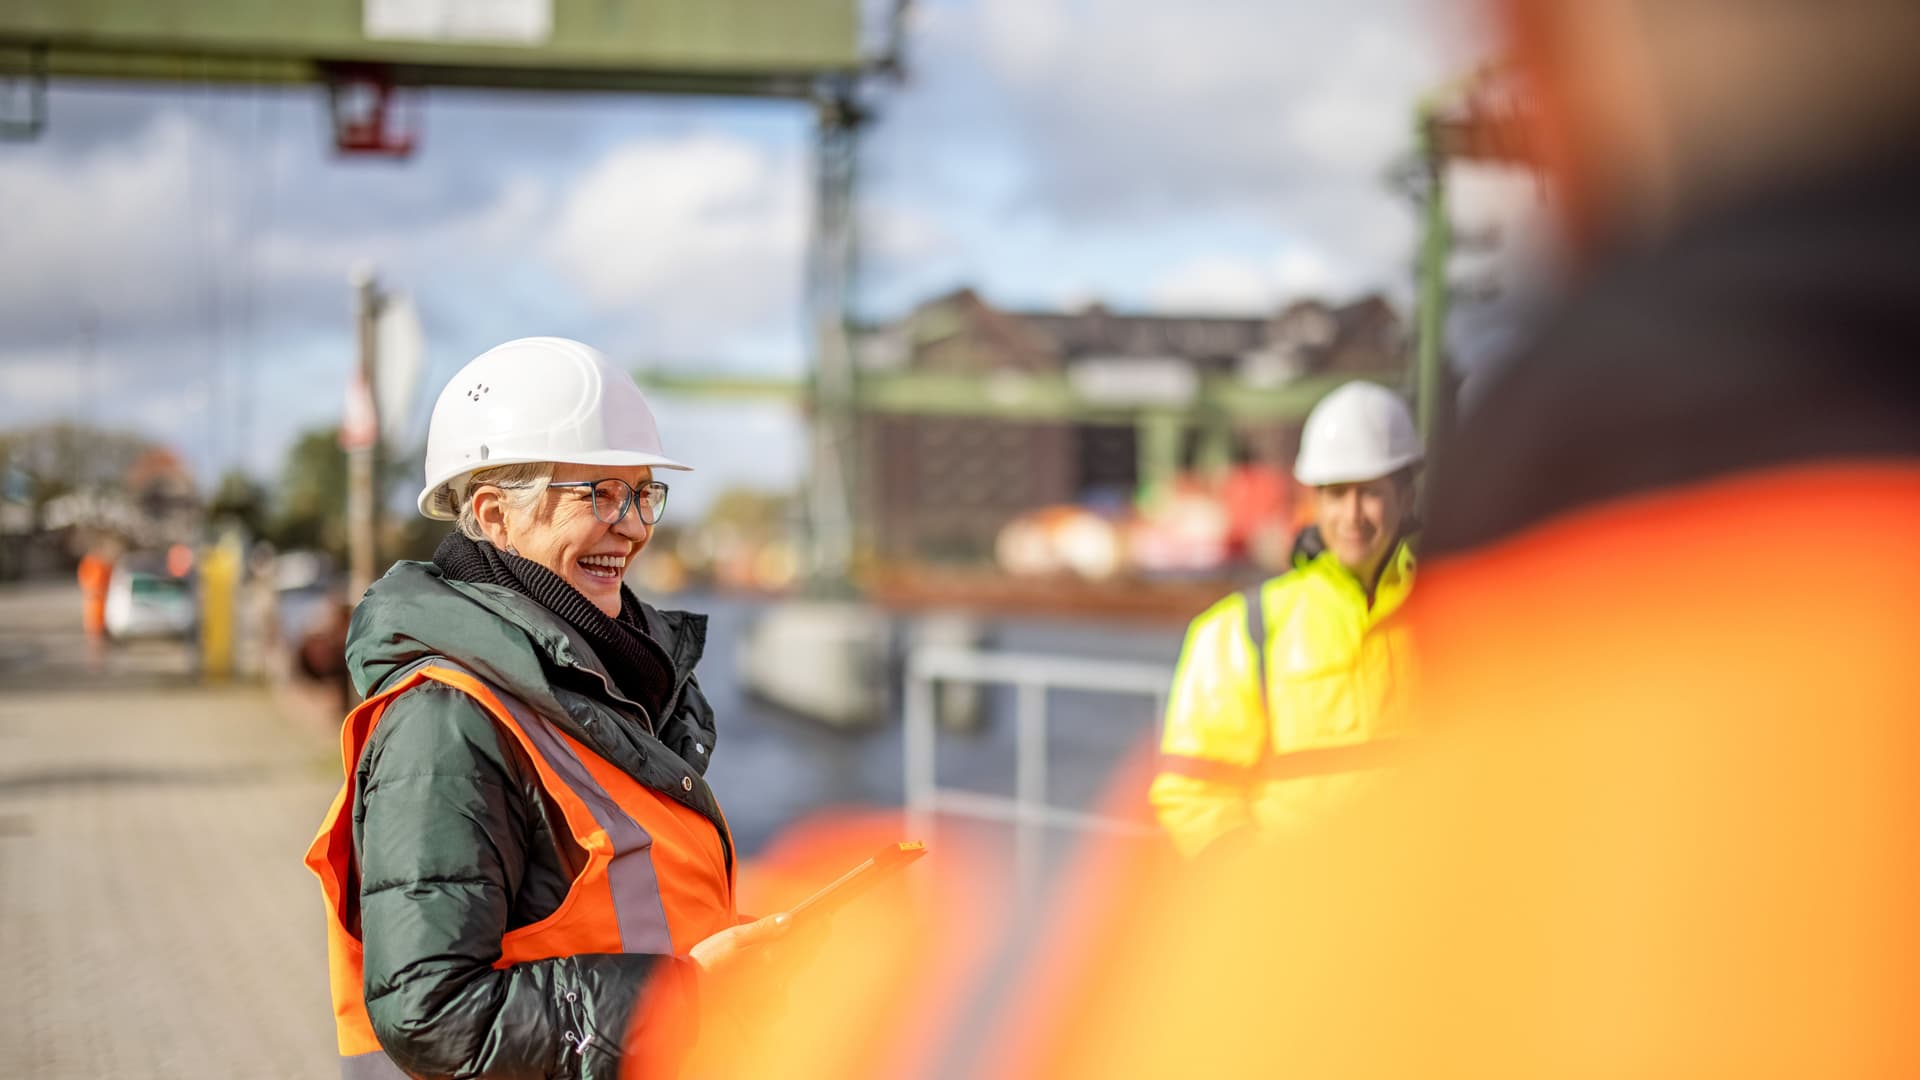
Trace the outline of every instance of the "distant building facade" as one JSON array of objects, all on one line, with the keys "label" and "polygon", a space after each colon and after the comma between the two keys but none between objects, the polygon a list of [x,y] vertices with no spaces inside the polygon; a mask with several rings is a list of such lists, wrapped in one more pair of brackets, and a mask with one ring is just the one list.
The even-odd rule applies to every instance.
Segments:
[{"label": "distant building facade", "polygon": [[[921,396],[867,405],[861,419],[861,496],[873,546],[882,558],[972,558],[988,553],[1000,528],[1015,516],[1040,507],[1068,503],[1116,506],[1129,502],[1149,477],[1149,462],[1171,460],[1188,470],[1207,459],[1209,434],[1227,436],[1224,452],[1237,460],[1289,465],[1298,447],[1300,415],[1244,420],[1211,416],[1205,387],[1273,391],[1311,378],[1364,377],[1397,383],[1407,368],[1407,338],[1402,320],[1384,297],[1370,296],[1340,305],[1301,299],[1264,318],[1119,314],[1097,304],[1069,313],[999,309],[968,289],[925,302],[896,323],[866,328],[856,336],[856,356],[863,379],[914,384]],[[962,406],[931,399],[945,386],[956,397],[963,382],[982,388]],[[1042,406],[1021,398],[1035,386],[1049,391]]]}]

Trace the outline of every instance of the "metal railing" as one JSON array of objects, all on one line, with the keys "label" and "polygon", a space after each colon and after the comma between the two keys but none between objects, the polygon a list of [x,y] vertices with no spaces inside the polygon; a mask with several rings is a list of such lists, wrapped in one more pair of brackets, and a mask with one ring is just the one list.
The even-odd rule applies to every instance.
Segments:
[{"label": "metal railing", "polygon": [[[903,746],[905,796],[912,835],[926,835],[938,813],[1015,825],[1015,874],[1023,892],[1029,893],[1039,882],[1046,827],[1150,836],[1155,830],[1140,823],[1054,806],[1048,800],[1048,693],[1054,689],[1148,696],[1152,700],[1155,722],[1164,713],[1165,699],[1173,669],[1162,664],[973,650],[959,647],[926,645],[911,650],[906,661]],[[1015,693],[1015,793],[1013,797],[939,786],[937,779],[935,684],[942,681],[1013,686]]]}]

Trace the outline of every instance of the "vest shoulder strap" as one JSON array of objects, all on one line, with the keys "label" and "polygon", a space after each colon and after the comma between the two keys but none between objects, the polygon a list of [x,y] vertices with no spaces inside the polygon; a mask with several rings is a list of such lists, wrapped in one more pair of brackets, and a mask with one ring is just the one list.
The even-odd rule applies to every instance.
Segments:
[{"label": "vest shoulder strap", "polygon": [[[1246,629],[1253,646],[1255,661],[1255,677],[1261,713],[1265,714],[1269,708],[1266,634],[1264,604],[1264,594],[1265,582],[1259,582],[1241,591],[1245,606]],[[1271,738],[1271,723],[1268,727],[1267,753],[1272,753]]]},{"label": "vest shoulder strap", "polygon": [[399,686],[415,673],[429,666],[445,668],[471,676],[477,679],[480,677],[470,669],[444,656],[438,655],[428,655],[402,667],[386,680],[387,685]]}]

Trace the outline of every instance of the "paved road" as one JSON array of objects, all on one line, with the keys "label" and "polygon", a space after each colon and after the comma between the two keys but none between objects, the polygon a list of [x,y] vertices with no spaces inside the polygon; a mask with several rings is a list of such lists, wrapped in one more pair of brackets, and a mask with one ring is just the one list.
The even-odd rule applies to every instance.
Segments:
[{"label": "paved road", "polygon": [[90,667],[78,626],[79,594],[71,589],[0,590],[0,964],[0,1076],[45,1078],[174,1077],[336,1077],[317,891],[299,859],[333,791],[335,769],[320,729],[287,723],[257,687],[202,688],[191,685],[187,650],[159,645],[115,652],[100,672]]}]

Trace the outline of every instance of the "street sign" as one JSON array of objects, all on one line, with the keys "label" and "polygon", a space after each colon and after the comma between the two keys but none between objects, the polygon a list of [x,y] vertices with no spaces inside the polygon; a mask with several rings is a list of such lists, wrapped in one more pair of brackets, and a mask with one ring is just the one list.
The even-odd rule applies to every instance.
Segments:
[{"label": "street sign", "polygon": [[380,437],[389,446],[398,446],[404,441],[411,427],[411,413],[425,365],[423,333],[415,306],[408,295],[389,293],[381,300],[376,321],[376,370],[374,391]]},{"label": "street sign", "polygon": [[373,395],[357,365],[349,378],[343,409],[339,440],[342,450],[350,452],[370,450],[377,443],[378,433]]}]

